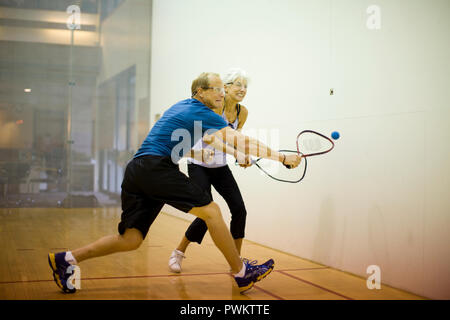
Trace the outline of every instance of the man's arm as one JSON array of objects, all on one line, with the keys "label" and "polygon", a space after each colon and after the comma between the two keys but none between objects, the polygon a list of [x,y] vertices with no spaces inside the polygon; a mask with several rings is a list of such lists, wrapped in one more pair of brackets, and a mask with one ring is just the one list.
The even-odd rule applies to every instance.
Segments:
[{"label": "man's arm", "polygon": [[[222,143],[223,146],[217,145],[217,149],[221,150],[224,152],[234,155],[236,151],[248,157],[251,155],[264,158],[282,162],[285,165],[293,168],[298,166],[301,160],[300,155],[286,155],[273,150],[258,140],[248,136],[244,135],[241,133],[228,127],[226,127],[210,135],[205,135],[204,141],[209,144],[213,144]],[[228,145],[224,147],[223,142]],[[226,147],[232,147],[231,150]],[[215,149],[216,146],[212,145]]]},{"label": "man's arm", "polygon": [[225,143],[224,142],[224,141],[219,138],[212,135],[205,134],[203,138],[203,141],[214,148],[228,154],[232,155],[237,159],[238,163],[246,165],[251,165],[251,162],[250,155],[246,155],[240,151]]}]

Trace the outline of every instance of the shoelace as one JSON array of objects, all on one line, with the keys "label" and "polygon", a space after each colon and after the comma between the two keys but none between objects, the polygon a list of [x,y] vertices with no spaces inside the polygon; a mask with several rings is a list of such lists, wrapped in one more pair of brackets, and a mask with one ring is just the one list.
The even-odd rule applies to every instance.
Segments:
[{"label": "shoelace", "polygon": [[263,273],[268,269],[263,266],[257,265],[257,260],[251,260],[244,258],[243,260],[244,264],[245,262],[246,268],[249,272],[253,272],[255,271],[259,274]]},{"label": "shoelace", "polygon": [[182,259],[186,258],[184,254],[181,254],[177,252],[175,252],[175,256],[174,257],[178,260],[181,256]]},{"label": "shoelace", "polygon": [[244,264],[249,266],[253,266],[257,265],[257,260],[250,260],[246,258],[243,258],[242,260]]}]

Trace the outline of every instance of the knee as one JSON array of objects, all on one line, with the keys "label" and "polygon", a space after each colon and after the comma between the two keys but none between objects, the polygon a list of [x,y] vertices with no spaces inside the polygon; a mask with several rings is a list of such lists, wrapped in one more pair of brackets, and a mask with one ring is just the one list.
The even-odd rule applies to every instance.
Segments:
[{"label": "knee", "polygon": [[215,219],[221,216],[220,208],[219,207],[215,202],[211,202],[211,203],[203,207],[202,206],[201,214],[200,218],[206,221],[213,219]]},{"label": "knee", "polygon": [[234,212],[231,213],[231,224],[236,224],[240,225],[243,224],[245,225],[247,214],[245,210],[244,211],[240,211]]},{"label": "knee", "polygon": [[122,236],[122,237],[124,241],[124,249],[128,251],[135,250],[139,248],[143,241],[143,237],[141,232],[139,230],[135,229],[127,229],[123,235]]}]

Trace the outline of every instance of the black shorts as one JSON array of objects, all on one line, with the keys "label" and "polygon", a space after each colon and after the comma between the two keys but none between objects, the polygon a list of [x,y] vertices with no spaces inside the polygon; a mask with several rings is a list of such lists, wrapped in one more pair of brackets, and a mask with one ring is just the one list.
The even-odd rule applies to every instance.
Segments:
[{"label": "black shorts", "polygon": [[[240,190],[228,165],[222,167],[212,168],[205,167],[191,163],[188,166],[188,173],[190,178],[207,192],[212,198],[211,187],[213,186],[226,202],[230,210],[231,215],[230,230],[231,234],[234,239],[245,238],[245,229],[247,212],[245,206]],[[207,225],[202,219],[196,218],[190,225],[185,234],[186,237],[189,241],[194,242],[201,243],[207,231]]]},{"label": "black shorts", "polygon": [[144,238],[145,238],[151,225],[159,213],[165,203],[185,212],[189,212],[192,208],[204,206],[212,202],[212,199],[210,195],[179,170],[179,166],[171,161],[171,157],[159,156],[143,156],[134,159],[129,162],[126,168],[122,184],[121,201],[122,199],[122,210],[121,221],[118,226],[119,233],[123,234],[127,228],[135,228],[141,231]]}]

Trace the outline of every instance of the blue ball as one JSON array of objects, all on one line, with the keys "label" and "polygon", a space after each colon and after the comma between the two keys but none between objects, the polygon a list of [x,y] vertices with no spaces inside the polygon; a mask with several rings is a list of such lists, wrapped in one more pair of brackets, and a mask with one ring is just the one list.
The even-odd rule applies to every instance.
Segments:
[{"label": "blue ball", "polygon": [[339,139],[340,135],[339,132],[335,131],[333,133],[332,131],[331,137],[335,140]]}]

